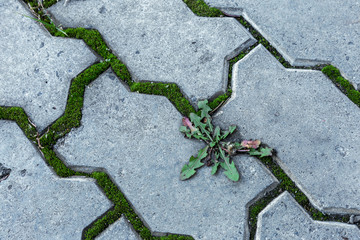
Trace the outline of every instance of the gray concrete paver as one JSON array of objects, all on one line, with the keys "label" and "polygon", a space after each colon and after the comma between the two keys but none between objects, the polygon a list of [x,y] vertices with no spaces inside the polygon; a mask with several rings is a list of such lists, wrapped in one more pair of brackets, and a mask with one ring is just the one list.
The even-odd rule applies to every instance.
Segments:
[{"label": "gray concrete paver", "polygon": [[222,108],[215,118],[215,122],[222,127],[230,123],[239,125],[239,131],[243,138],[258,138],[277,151],[278,163],[307,196],[318,209],[330,213],[345,213],[360,214],[360,208],[360,158],[360,149],[358,145],[360,138],[359,120],[360,116],[360,109],[336,88],[331,81],[319,71],[286,69],[260,44],[244,58],[234,65],[234,70],[232,83],[233,95],[229,102]]},{"label": "gray concrete paver", "polygon": [[66,27],[74,27],[95,28],[101,33],[108,45],[120,59],[129,69],[136,81],[170,82],[178,84],[182,90],[192,102],[196,103],[199,99],[206,99],[225,92],[227,84],[228,60],[236,55],[243,49],[256,42],[251,36],[235,19],[215,18],[207,18],[195,16],[181,0],[170,1],[160,0],[127,0],[123,1],[97,0],[88,0],[86,1],[71,1],[65,6],[60,2],[52,7],[50,11],[58,21]]},{"label": "gray concrete paver", "polygon": [[353,83],[356,88],[360,89],[360,45],[360,17],[358,13],[360,12],[360,2],[356,0],[340,1],[335,0],[319,1],[306,0],[302,1],[282,0],[263,1],[245,0],[204,0],[211,5],[223,9],[228,13],[232,14],[245,16],[260,33],[292,64],[296,66],[305,66],[326,63],[330,63],[338,67],[346,79]]},{"label": "gray concrete paver", "polygon": [[0,239],[8,240],[29,239],[45,240],[52,239],[81,239],[82,233],[85,227],[109,209],[112,205],[109,200],[105,197],[92,179],[78,178],[59,178],[55,174],[46,164],[40,154],[25,136],[19,127],[14,122],[6,121],[0,121],[0,158],[1,168],[6,169],[10,169],[10,175],[5,179],[0,182]]},{"label": "gray concrete paver", "polygon": [[186,139],[179,131],[181,124],[181,116],[168,100],[164,97],[145,95],[128,92],[112,72],[108,72],[90,84],[85,93],[83,116],[80,128],[72,131],[55,146],[56,151],[61,155],[66,164],[74,166],[88,166],[105,168],[131,203],[153,232],[158,233],[168,233],[187,234],[192,236],[196,239],[242,239],[247,237],[247,206],[263,191],[273,187],[277,182],[268,171],[255,159],[251,157],[238,157],[234,158],[242,177],[240,182],[233,183],[221,174],[217,177],[211,176],[209,169],[201,169],[193,179],[186,181],[180,181],[179,176],[182,165],[204,145],[198,141]]},{"label": "gray concrete paver", "polygon": [[92,64],[97,58],[82,41],[74,39],[65,39],[53,37],[40,26],[37,22],[22,15],[33,17],[29,11],[17,0],[12,1],[0,0],[0,10],[2,19],[0,22],[0,63],[0,106],[18,106],[22,107],[36,125],[38,130],[41,131],[47,126],[63,114],[66,104],[67,95],[71,80],[73,78],[83,70]]},{"label": "gray concrete paver", "polygon": [[360,230],[354,225],[336,222],[332,222],[314,221],[304,210],[291,196],[288,192],[284,192],[270,203],[264,210],[262,210],[258,216],[258,225],[255,239],[258,240],[290,240],[288,239],[297,240],[311,239],[318,240],[342,240],[346,239],[350,240],[360,239]]},{"label": "gray concrete paver", "polygon": [[115,240],[113,239],[120,240],[137,240],[141,239],[132,229],[124,216],[123,216],[113,224],[103,232],[97,237],[96,236],[96,240]]}]

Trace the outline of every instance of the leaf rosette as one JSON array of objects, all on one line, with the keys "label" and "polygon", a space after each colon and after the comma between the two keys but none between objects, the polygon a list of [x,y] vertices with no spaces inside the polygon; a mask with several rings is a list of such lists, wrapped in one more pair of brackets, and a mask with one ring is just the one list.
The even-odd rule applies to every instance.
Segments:
[{"label": "leaf rosette", "polygon": [[240,142],[225,142],[226,138],[236,131],[236,125],[229,126],[228,130],[222,131],[219,126],[214,127],[212,124],[212,119],[210,115],[212,110],[208,105],[208,100],[198,102],[199,114],[191,113],[188,119],[186,116],[182,120],[183,124],[180,128],[180,131],[189,139],[194,138],[205,142],[207,146],[199,150],[197,157],[191,156],[188,163],[184,165],[181,171],[180,178],[182,181],[191,178],[196,173],[196,169],[206,166],[212,167],[211,174],[213,175],[218,172],[219,167],[223,169],[226,176],[234,182],[239,181],[240,175],[236,167],[235,163],[231,160],[231,156],[241,153],[246,153],[253,156],[263,157],[272,156],[272,149],[267,147],[261,147],[261,140],[244,140]]}]

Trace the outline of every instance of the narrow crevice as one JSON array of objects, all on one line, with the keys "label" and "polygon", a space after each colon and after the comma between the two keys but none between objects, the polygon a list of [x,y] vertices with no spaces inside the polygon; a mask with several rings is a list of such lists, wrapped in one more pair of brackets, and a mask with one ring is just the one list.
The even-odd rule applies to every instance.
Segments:
[{"label": "narrow crevice", "polygon": [[[265,194],[265,195],[249,207],[249,217],[250,239],[254,240],[256,231],[258,214],[273,200],[283,192],[288,191],[294,198],[306,211],[314,220],[323,221],[334,221],[338,222],[349,223],[350,215],[325,214],[313,207],[306,195],[299,189],[291,179],[272,158],[268,157],[268,158],[259,159],[281,183],[273,190]],[[228,88],[229,96],[220,102],[222,106],[230,97],[232,91],[231,86],[233,65],[245,56],[259,44],[262,44],[285,68],[294,69],[307,69],[321,71],[332,80],[339,89],[352,101],[358,106],[360,107],[360,92],[356,90],[350,82],[340,75],[340,71],[335,67],[328,64],[324,64],[312,66],[293,66],[287,61],[284,58],[275,47],[273,47],[243,16],[226,16],[228,17],[234,17],[240,24],[246,28],[257,41],[258,43],[244,50],[237,56],[229,61],[229,69]],[[197,16],[210,17],[221,17],[227,15],[219,10],[221,13],[217,12],[217,15],[212,14],[216,8],[205,7],[206,3],[202,0],[191,0],[189,1],[183,0],[196,15],[200,8],[202,14]],[[356,224],[360,229],[360,224]]]},{"label": "narrow crevice", "polygon": [[[95,79],[110,66],[119,78],[127,84],[131,90],[141,93],[160,95],[166,96],[184,116],[195,110],[181,92],[179,87],[175,84],[134,82],[131,78],[130,74],[126,67],[108,48],[98,31],[79,28],[63,30],[71,37],[82,39],[95,51],[104,58],[104,62],[96,64],[87,69],[73,80],[70,89],[65,114],[49,127],[49,132],[43,134],[40,143],[46,160],[59,176],[67,177],[74,176],[89,176],[95,179],[106,195],[116,206],[107,212],[84,231],[84,239],[92,239],[117,220],[122,214],[128,219],[135,230],[144,239],[194,239],[188,236],[174,235],[159,237],[152,236],[150,231],[131,207],[124,195],[104,172],[95,172],[88,174],[74,171],[67,167],[57,156],[52,148],[56,141],[69,132],[72,128],[80,126],[81,114],[81,109],[83,105],[83,97],[85,86]],[[325,215],[313,208],[306,197],[276,163],[271,158],[259,159],[273,174],[280,181],[280,185],[253,204],[249,209],[250,229],[252,240],[255,234],[258,214],[265,206],[282,192],[286,190],[290,192],[301,206],[316,220],[348,222],[348,216],[337,217],[333,215]],[[15,121],[31,141],[37,144],[37,131],[29,122],[26,114],[21,107],[0,107],[0,119],[6,119]],[[285,67],[290,68],[321,70],[325,73],[338,73],[335,69],[327,70],[333,66],[299,67],[294,67],[284,60],[275,48],[270,45],[246,20],[241,17],[236,19],[251,32],[253,36],[271,52]],[[224,14],[217,9],[208,7],[202,0],[183,0],[196,15],[207,17],[219,17]],[[230,85],[231,81],[233,64],[242,58],[256,46],[255,45],[243,51],[237,56],[229,61],[229,73],[228,90],[210,103],[210,107],[215,108],[226,101],[231,95]],[[36,0],[23,0],[44,21],[50,23],[49,19],[44,17],[46,13]],[[54,36],[68,37],[56,29],[55,25],[51,27],[47,27],[48,31]],[[56,0],[43,1],[45,9],[58,1]],[[348,92],[347,84],[345,79],[338,84]],[[360,99],[352,90],[351,94],[355,95],[354,99]],[[329,75],[336,76],[334,81],[338,81],[338,74]]]}]

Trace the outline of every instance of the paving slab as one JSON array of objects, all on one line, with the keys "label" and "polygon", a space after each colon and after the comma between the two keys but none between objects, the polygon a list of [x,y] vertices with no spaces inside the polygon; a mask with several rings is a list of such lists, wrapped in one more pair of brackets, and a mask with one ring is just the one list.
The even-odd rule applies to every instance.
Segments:
[{"label": "paving slab", "polygon": [[255,240],[287,240],[291,239],[296,240],[312,239],[321,240],[351,240],[360,239],[360,230],[354,225],[336,222],[330,222],[314,221],[294,199],[288,192],[284,192],[274,200],[258,215],[257,230]]},{"label": "paving slab", "polygon": [[319,71],[286,69],[260,44],[244,58],[234,65],[232,84],[233,94],[231,98],[215,117],[215,123],[224,127],[230,124],[238,124],[240,133],[244,139],[255,138],[261,140],[277,151],[278,163],[308,197],[313,205],[319,209],[328,213],[346,213],[359,214],[360,210],[360,158],[360,149],[358,145],[360,141],[360,130],[359,125],[360,109],[335,87],[332,82]]},{"label": "paving slab", "polygon": [[19,239],[37,239],[41,240],[56,239],[81,239],[83,229],[112,206],[108,199],[102,193],[93,180],[82,178],[59,178],[55,174],[45,163],[37,149],[30,143],[16,123],[8,121],[0,121],[0,160],[2,171],[2,175],[0,183],[0,239],[14,240]]},{"label": "paving slab", "polygon": [[97,58],[82,41],[73,39],[66,39],[53,37],[35,21],[24,16],[33,17],[29,11],[17,0],[12,1],[0,0],[0,10],[2,19],[0,23],[0,64],[0,106],[18,106],[22,107],[36,125],[38,130],[41,131],[47,126],[63,114],[66,105],[66,101],[71,79],[93,63]]},{"label": "paving slab", "polygon": [[358,0],[339,1],[335,0],[319,1],[306,0],[302,1],[282,0],[272,0],[268,1],[252,0],[205,0],[208,4],[222,9],[229,14],[242,15],[274,46],[292,65],[299,66],[305,66],[326,63],[330,63],[339,68],[344,77],[348,79],[359,91],[360,85],[360,46],[360,3]]},{"label": "paving slab", "polygon": [[256,41],[251,36],[235,19],[215,18],[205,18],[194,15],[182,0],[169,1],[161,0],[126,0],[122,1],[100,0],[89,0],[85,1],[69,1],[66,7],[61,1],[49,9],[56,19],[65,27],[76,27],[93,28],[99,30],[108,45],[127,67],[136,81],[170,82],[178,84],[182,90],[192,102],[196,103],[199,99],[206,99],[225,92],[227,84],[228,60],[236,55],[243,49],[251,45]]},{"label": "paving slab", "polygon": [[114,240],[112,239],[121,240],[137,240],[141,239],[132,229],[130,224],[128,222],[124,216],[122,216],[122,217],[109,227],[97,237],[96,236],[96,240]]},{"label": "paving slab", "polygon": [[277,180],[253,157],[236,157],[235,161],[242,176],[240,182],[230,182],[223,173],[216,177],[210,175],[210,169],[201,169],[193,179],[186,181],[180,181],[180,171],[191,155],[196,155],[198,150],[205,145],[201,142],[187,139],[179,132],[182,116],[165,97],[146,95],[129,92],[115,76],[112,72],[106,72],[86,89],[84,100],[83,117],[81,121],[81,127],[72,131],[55,145],[55,149],[66,163],[71,166],[90,166],[94,168],[104,168],[115,181],[153,233],[173,233],[190,235],[197,239],[245,239],[248,233],[247,224],[247,209],[249,204],[265,191],[272,188],[277,184]]}]

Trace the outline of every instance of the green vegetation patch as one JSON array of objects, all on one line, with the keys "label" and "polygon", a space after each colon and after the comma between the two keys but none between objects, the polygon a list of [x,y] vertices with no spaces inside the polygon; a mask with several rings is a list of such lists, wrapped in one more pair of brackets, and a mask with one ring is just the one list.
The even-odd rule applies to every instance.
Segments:
[{"label": "green vegetation patch", "polygon": [[90,176],[97,180],[97,184],[103,189],[107,197],[115,204],[114,208],[106,213],[105,216],[93,223],[92,226],[85,231],[84,236],[85,239],[93,239],[103,231],[111,224],[113,223],[121,217],[121,215],[125,216],[127,220],[131,223],[134,229],[141,237],[143,239],[156,240],[154,239],[169,240],[173,239],[180,240],[192,240],[193,238],[189,236],[177,235],[170,235],[161,237],[157,237],[153,236],[148,228],[144,224],[131,207],[129,203],[123,194],[111,180],[107,174],[102,172],[93,172]]},{"label": "green vegetation patch", "polygon": [[324,214],[312,206],[309,200],[306,196],[296,185],[273,159],[272,157],[266,157],[264,158],[258,158],[272,173],[280,182],[278,186],[263,197],[250,206],[249,211],[249,219],[250,235],[250,239],[255,239],[256,230],[257,226],[257,219],[258,215],[271,201],[279,196],[282,192],[287,191],[291,194],[294,198],[307,212],[314,220],[323,221],[334,221],[346,223],[350,220],[348,215],[339,216],[337,215]]},{"label": "green vegetation patch", "polygon": [[174,105],[181,114],[187,116],[192,112],[195,112],[195,110],[190,103],[183,95],[181,92],[180,88],[175,84],[171,83],[171,84],[160,83],[146,82],[139,82],[135,83],[132,83],[130,86],[131,91],[134,92],[149,94],[157,95],[161,95],[167,97]]},{"label": "green vegetation patch", "polygon": [[104,62],[102,63],[98,63],[91,66],[81,73],[75,78],[72,81],[69,92],[68,97],[67,103],[64,114],[53,124],[50,127],[46,133],[40,138],[40,142],[42,146],[47,146],[51,147],[55,144],[58,139],[62,137],[67,133],[74,127],[79,127],[82,116],[81,110],[83,106],[85,87],[89,84],[94,80],[107,69],[109,68],[110,64]]},{"label": "green vegetation patch", "polygon": [[322,69],[322,72],[332,80],[342,91],[342,92],[346,94],[350,100],[354,102],[356,105],[360,107],[360,92],[356,90],[355,89],[353,85],[341,75],[340,70],[335,67],[331,65],[328,65]]},{"label": "green vegetation patch", "polygon": [[205,17],[219,17],[223,15],[223,13],[219,10],[215,8],[210,7],[202,0],[183,0],[183,1],[192,11],[192,12],[198,16]]},{"label": "green vegetation patch", "polygon": [[25,134],[27,138],[33,142],[35,142],[38,135],[36,129],[23,109],[19,107],[1,107],[0,105],[0,120],[11,120],[16,122],[18,126],[22,129]]},{"label": "green vegetation patch", "polygon": [[[126,67],[111,51],[107,46],[101,35],[98,31],[81,28],[71,28],[63,30],[56,26],[48,16],[45,9],[56,3],[58,0],[43,0],[43,6],[36,0],[22,0],[31,7],[31,11],[42,21],[49,24],[44,24],[50,33],[55,36],[82,39],[98,54],[105,60],[101,63],[94,64],[76,77],[72,82],[64,115],[49,127],[48,131],[40,137],[22,108],[14,107],[0,107],[0,119],[6,119],[16,121],[28,138],[39,146],[48,164],[53,167],[58,176],[67,177],[80,175],[94,178],[110,200],[114,203],[114,208],[110,210],[103,216],[91,224],[84,232],[84,239],[93,239],[107,227],[123,215],[129,220],[133,227],[143,239],[172,239],[181,240],[194,239],[190,236],[172,235],[161,237],[154,237],[132,208],[123,194],[111,180],[107,174],[102,172],[95,172],[91,174],[82,173],[71,170],[58,158],[52,148],[58,139],[62,137],[75,127],[79,126],[82,115],[83,99],[85,87],[111,66],[116,75],[129,86],[131,91],[147,94],[162,95],[167,97],[183,115],[188,116],[195,110],[181,92],[178,86],[174,84],[144,82],[136,83],[132,80],[130,73]],[[323,214],[312,207],[306,197],[276,163],[270,158],[262,158],[261,160],[272,172],[280,182],[279,186],[250,207],[251,233],[253,237],[256,229],[257,215],[269,202],[285,190],[289,191],[302,206],[317,220],[333,220],[334,218]],[[221,11],[210,7],[202,0],[183,0],[192,11],[199,16],[208,17],[219,17],[223,15]],[[254,37],[270,51],[285,67],[292,67],[266,39],[261,36],[246,20],[241,17],[236,19],[252,33]],[[337,82],[347,91],[349,97],[359,105],[360,100],[359,94],[346,80],[342,78],[338,70],[323,68],[324,74],[331,73],[331,78],[335,76]],[[226,101],[232,94],[229,88],[226,93],[213,100],[209,105],[213,110]],[[231,79],[232,65],[246,55],[255,45],[241,53],[230,61],[229,79]],[[347,221],[345,216],[342,221]]]}]

